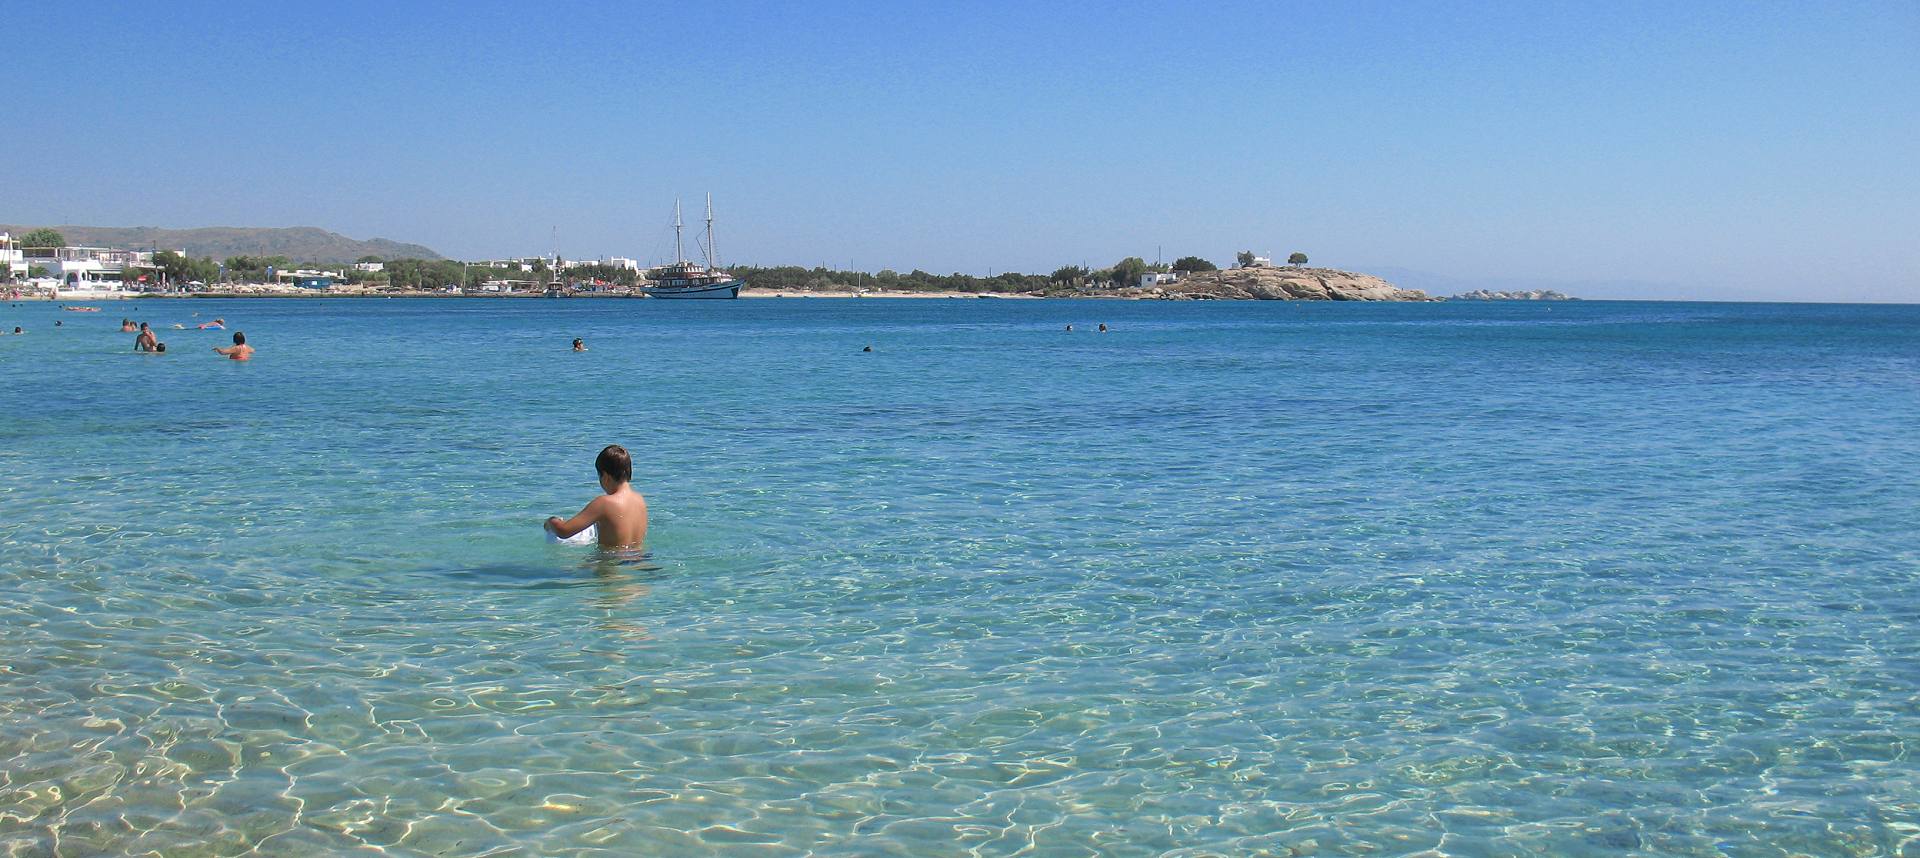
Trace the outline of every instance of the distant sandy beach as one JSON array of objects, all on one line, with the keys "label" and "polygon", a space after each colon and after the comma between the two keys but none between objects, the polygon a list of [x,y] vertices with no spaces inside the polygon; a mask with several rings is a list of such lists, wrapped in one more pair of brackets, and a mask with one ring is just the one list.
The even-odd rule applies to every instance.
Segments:
[{"label": "distant sandy beach", "polygon": [[1040,297],[1021,293],[989,293],[946,291],[900,291],[870,290],[862,292],[839,292],[761,289],[747,287],[739,292],[741,298],[982,298],[1005,299],[1036,299]]}]

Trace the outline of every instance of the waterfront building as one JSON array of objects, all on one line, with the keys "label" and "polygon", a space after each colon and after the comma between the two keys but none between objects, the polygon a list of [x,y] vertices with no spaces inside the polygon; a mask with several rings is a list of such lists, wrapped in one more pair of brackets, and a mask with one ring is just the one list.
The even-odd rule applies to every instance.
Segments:
[{"label": "waterfront building", "polygon": [[276,272],[274,278],[276,282],[285,282],[302,289],[330,289],[337,283],[345,282],[346,278],[340,272],[300,269],[300,270]]},{"label": "waterfront building", "polygon": [[22,280],[28,276],[29,268],[23,251],[8,232],[0,232],[0,279]]}]

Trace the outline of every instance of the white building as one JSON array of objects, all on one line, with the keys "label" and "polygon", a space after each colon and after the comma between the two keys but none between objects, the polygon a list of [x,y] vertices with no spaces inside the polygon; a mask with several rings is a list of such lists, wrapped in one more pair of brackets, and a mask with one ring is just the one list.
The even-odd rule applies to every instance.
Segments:
[{"label": "white building", "polygon": [[0,232],[0,267],[14,279],[23,279],[29,274],[29,267],[25,260],[24,251],[17,246],[13,238],[7,232]]},{"label": "white building", "polygon": [[638,271],[640,267],[638,261],[635,259],[619,257],[611,257],[607,260],[606,264],[613,267],[631,270]]},{"label": "white building", "polygon": [[98,247],[62,247],[58,248],[18,248],[17,252],[24,255],[23,264],[30,271],[36,267],[46,273],[34,280],[54,290],[57,298],[89,299],[118,297],[124,293],[124,282],[132,280],[138,275],[134,269],[153,267],[153,251],[137,251]]},{"label": "white building", "polygon": [[486,260],[469,263],[474,266],[483,266],[494,269],[527,272],[534,271],[534,263],[538,261],[543,263],[547,260],[542,257],[528,257],[502,260]]},{"label": "white building", "polygon": [[118,297],[125,292],[121,278],[125,270],[123,266],[115,265],[95,259],[48,259],[35,261],[35,265],[44,269],[47,276],[41,280],[50,284],[56,299],[71,299],[80,300]]},{"label": "white building", "polygon": [[353,268],[358,271],[370,273],[383,271],[384,267],[384,263],[378,262],[362,262],[353,264]]},{"label": "white building", "polygon": [[1175,283],[1178,279],[1177,273],[1171,272],[1146,272],[1140,276],[1139,286],[1144,288],[1158,285]]}]

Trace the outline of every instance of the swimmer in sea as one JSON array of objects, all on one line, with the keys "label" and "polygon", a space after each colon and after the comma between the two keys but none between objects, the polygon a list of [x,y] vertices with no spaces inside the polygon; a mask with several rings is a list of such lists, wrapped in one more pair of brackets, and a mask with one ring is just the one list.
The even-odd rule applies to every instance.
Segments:
[{"label": "swimmer in sea", "polygon": [[211,329],[220,330],[224,330],[224,320],[220,318],[216,318],[213,322],[200,324],[198,328],[204,330]]},{"label": "swimmer in sea", "polygon": [[596,525],[599,544],[602,548],[639,548],[644,542],[648,527],[648,514],[645,499],[631,487],[631,460],[627,451],[619,445],[609,445],[601,451],[596,459],[595,466],[604,494],[593,499],[573,518],[550,517],[545,523],[546,530],[561,539],[570,538]]},{"label": "swimmer in sea", "polygon": [[1071,324],[1067,324],[1065,327],[1065,331],[1070,332],[1074,331],[1074,326]]},{"label": "swimmer in sea", "polygon": [[1103,333],[1108,331],[1107,325],[1104,323],[1100,323],[1098,326],[1098,331]]},{"label": "swimmer in sea", "polygon": [[156,336],[146,322],[140,322],[138,334],[135,342],[134,349],[139,352],[155,352],[159,344]]},{"label": "swimmer in sea", "polygon": [[584,345],[583,340],[579,338],[575,338],[572,343],[572,350],[576,352],[584,352],[589,350]]},{"label": "swimmer in sea", "polygon": [[137,329],[132,321],[127,319],[123,319],[120,330],[122,332],[136,332]]},{"label": "swimmer in sea", "polygon": [[236,331],[233,335],[233,345],[229,347],[213,347],[213,351],[236,361],[245,361],[250,359],[255,349],[247,344],[244,333]]}]

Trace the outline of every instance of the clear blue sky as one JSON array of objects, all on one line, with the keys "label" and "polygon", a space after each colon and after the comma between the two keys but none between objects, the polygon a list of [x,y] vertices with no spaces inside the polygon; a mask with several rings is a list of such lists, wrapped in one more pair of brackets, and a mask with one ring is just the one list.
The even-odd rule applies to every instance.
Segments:
[{"label": "clear blue sky", "polygon": [[387,3],[12,4],[5,15],[6,133],[0,133],[0,222],[167,226],[320,226],[353,236],[418,241],[455,257],[547,253],[556,226],[563,255],[670,256],[672,200],[716,197],[723,261],[981,272],[1196,254],[1227,263],[1235,251],[1308,252],[1317,264],[1510,283],[1577,284],[1593,296],[1920,300],[1920,3],[1880,3],[1092,3],[734,3],[420,4]]}]

